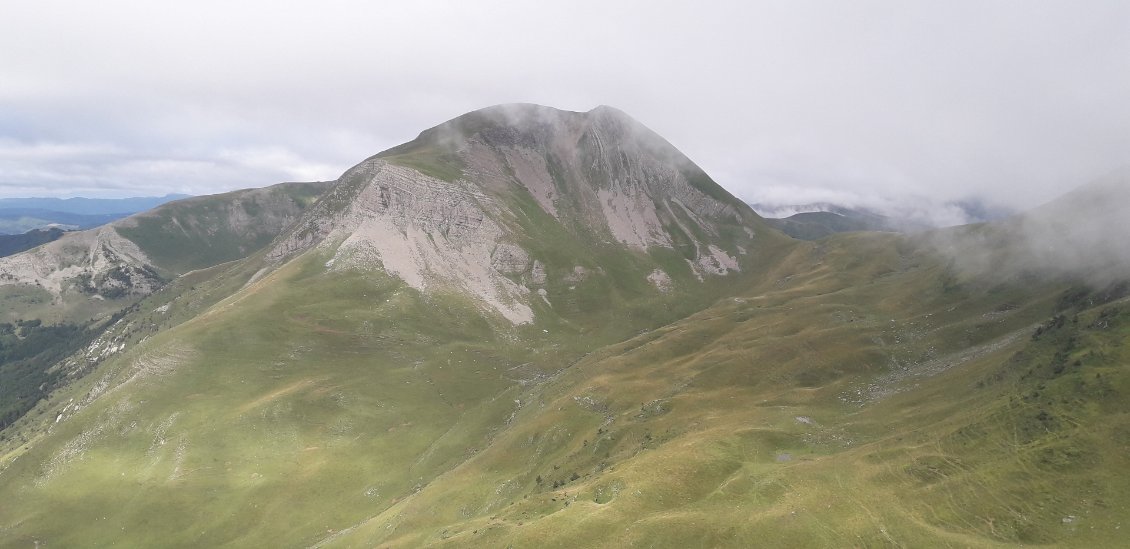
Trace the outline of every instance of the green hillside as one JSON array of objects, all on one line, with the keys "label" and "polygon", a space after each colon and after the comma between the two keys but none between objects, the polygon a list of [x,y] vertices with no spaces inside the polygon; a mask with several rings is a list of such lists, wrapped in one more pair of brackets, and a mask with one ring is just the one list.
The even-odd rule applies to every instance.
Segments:
[{"label": "green hillside", "polygon": [[118,232],[135,243],[162,270],[175,274],[244,258],[268,244],[329,186],[324,183],[287,183],[260,189],[241,190],[223,194],[179,200],[134,217],[117,227]]},{"label": "green hillside", "polygon": [[[209,197],[192,198],[171,203],[97,230],[47,235],[43,246],[0,263],[0,429],[9,426],[51,393],[96,369],[102,360],[125,347],[105,332],[125,316],[137,313],[137,302],[186,271],[243,258],[266,245],[283,230],[328,186],[321,183],[303,183],[240,191]],[[136,317],[129,318],[119,331],[149,335],[157,326],[150,317],[141,328]],[[138,254],[122,253],[122,234],[138,246]]]},{"label": "green hillside", "polygon": [[767,219],[767,223],[794,238],[805,240],[818,240],[833,234],[844,232],[867,231],[894,231],[893,223],[888,219],[880,215],[860,210],[852,210],[844,208],[835,211],[798,213],[788,217],[779,219]]},{"label": "green hillside", "polygon": [[[592,354],[555,380],[526,394],[528,405],[490,447],[396,506],[332,539],[339,546],[760,546],[986,546],[1045,543],[1087,547],[1119,545],[1121,518],[1130,499],[1130,484],[1119,474],[1126,465],[1127,391],[1125,300],[1108,302],[1123,291],[1089,293],[1046,282],[1037,288],[995,287],[946,290],[947,271],[922,252],[896,253],[897,240],[872,237],[835,239],[820,251],[822,265],[812,264],[813,248],[798,249],[787,283],[751,287],[690,318]],[[879,258],[873,262],[857,261],[864,253]]]},{"label": "green hillside", "polygon": [[[1126,319],[1123,286],[1096,293],[1059,283],[993,285],[975,280],[958,283],[932,251],[888,235],[856,235],[796,248],[764,275],[702,312],[602,349],[590,326],[538,325],[506,329],[458,295],[426,296],[378,274],[326,274],[318,255],[305,256],[171,329],[163,330],[56,397],[31,416],[46,430],[35,444],[10,445],[0,491],[24,495],[0,514],[13,544],[49,539],[58,544],[220,545],[380,545],[631,544],[745,546],[767,538],[789,545],[979,545],[1050,542],[1087,546],[1113,541],[1130,486],[1117,475],[1125,461]],[[198,293],[225,292],[251,274],[233,269],[174,298],[174,307]],[[123,385],[55,425],[54,416],[104,386]],[[634,331],[625,326],[606,339],[624,338]],[[29,421],[19,436],[36,432]]]}]

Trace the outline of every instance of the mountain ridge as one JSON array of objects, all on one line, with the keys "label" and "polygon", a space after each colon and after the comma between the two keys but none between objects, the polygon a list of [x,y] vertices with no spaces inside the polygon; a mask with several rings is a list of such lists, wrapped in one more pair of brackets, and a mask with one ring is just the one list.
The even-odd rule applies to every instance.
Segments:
[{"label": "mountain ridge", "polygon": [[[189,270],[235,259],[272,239],[303,206],[302,202],[319,193],[325,184],[284,184],[270,188],[236,191],[222,195],[189,198],[167,203],[93,229],[65,233],[58,239],[29,250],[0,259],[0,286],[10,294],[7,315],[11,319],[31,313],[57,317],[61,312],[82,310],[97,314],[106,314],[155,291],[172,278]],[[49,304],[47,308],[41,306],[45,298]]]}]

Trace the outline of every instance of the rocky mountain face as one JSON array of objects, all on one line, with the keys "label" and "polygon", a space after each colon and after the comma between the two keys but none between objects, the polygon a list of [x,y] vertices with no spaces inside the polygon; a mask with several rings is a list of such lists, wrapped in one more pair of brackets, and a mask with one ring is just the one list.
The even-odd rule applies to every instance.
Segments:
[{"label": "rocky mountain face", "polygon": [[0,260],[0,284],[20,286],[36,286],[44,288],[54,296],[60,296],[67,290],[108,294],[119,297],[123,293],[149,294],[160,285],[160,280],[144,253],[136,244],[120,235],[112,225],[100,228],[66,235],[59,240],[20,254]]},{"label": "rocky mountain face", "polygon": [[532,105],[504,105],[470,113],[422,133],[417,139],[373,157],[346,172],[332,191],[272,248],[267,257],[276,264],[314,247],[332,251],[326,266],[339,269],[379,266],[420,290],[436,285],[454,287],[473,295],[515,325],[533,321],[531,302],[552,303],[547,285],[550,276],[559,280],[607,277],[603,266],[591,257],[563,263],[529,249],[564,234],[574,248],[620,249],[637,259],[638,277],[662,292],[748,269],[762,221],[667,142],[620,111],[605,106],[580,114]]}]

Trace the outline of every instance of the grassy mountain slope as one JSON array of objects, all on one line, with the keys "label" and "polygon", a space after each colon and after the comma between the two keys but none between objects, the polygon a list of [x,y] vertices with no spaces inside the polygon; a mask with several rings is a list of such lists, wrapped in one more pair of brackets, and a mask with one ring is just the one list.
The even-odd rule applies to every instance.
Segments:
[{"label": "grassy mountain slope", "polygon": [[[3,507],[9,540],[99,544],[126,539],[139,544],[182,545],[250,544],[297,545],[317,542],[328,528],[356,523],[402,500],[486,446],[520,408],[524,387],[550,379],[601,342],[623,339],[646,325],[647,319],[626,317],[613,327],[581,318],[515,327],[483,312],[463,294],[421,293],[379,272],[325,273],[326,254],[315,251],[289,263],[175,327],[160,331],[104,363],[94,374],[60,392],[53,402],[30,416],[23,431],[43,438],[10,450],[0,483],[26,494],[17,507]],[[179,297],[163,291],[141,304],[142,312],[172,296],[171,316],[197,292],[211,292],[223,277],[181,289]],[[90,528],[75,529],[52,516],[88,517]],[[227,275],[248,281],[251,269],[237,264]],[[204,504],[198,497],[211,493],[220,498]]]},{"label": "grassy mountain slope", "polygon": [[860,231],[893,231],[892,223],[883,216],[860,210],[852,210],[845,208],[841,208],[836,211],[798,213],[786,218],[766,220],[770,225],[795,238],[805,240],[817,240],[836,233]]},{"label": "grassy mountain slope", "polygon": [[[1021,369],[1054,359],[1054,345],[1031,338],[1035,326],[1056,312],[1060,285],[1050,283],[1038,289],[971,285],[947,289],[948,270],[936,256],[877,235],[835,238],[824,246],[799,249],[776,278],[680,322],[590,355],[557,379],[529,393],[515,423],[487,449],[409,499],[334,539],[342,545],[569,545],[750,546],[773,540],[775,546],[904,545],[992,545],[998,542],[1056,541],[1083,544],[1115,539],[1118,510],[1127,504],[1129,484],[1114,480],[1124,459],[1124,445],[1093,433],[1126,430],[1118,391],[1126,389],[1125,357],[1110,350],[1128,335],[1123,331],[1090,329],[1092,340],[1073,349],[1081,357],[1105,348],[1107,355],[1052,378]],[[1103,304],[1083,311],[1076,326],[1096,326],[1093,319],[1117,314]],[[1086,531],[1061,519],[1087,516]],[[1081,479],[1088,482],[1068,491],[1056,487]]]},{"label": "grassy mountain slope", "polygon": [[[116,325],[123,315],[137,314],[136,302],[187,270],[205,268],[251,254],[274,238],[327,186],[323,184],[286,184],[273,187],[177,201],[98,230],[63,234],[43,246],[0,261],[0,329],[6,336],[0,336],[0,428],[9,426],[49,394],[97,367],[108,347],[120,352],[119,342],[111,346],[105,343],[114,337],[102,332]],[[87,347],[102,341],[101,348]],[[135,326],[128,331],[140,333]]]},{"label": "grassy mountain slope", "polygon": [[243,258],[268,244],[292,223],[296,217],[329,187],[329,183],[286,183],[259,189],[248,189],[221,194],[179,200],[133,217],[115,227],[119,233],[136,244],[157,267],[173,275]]},{"label": "grassy mountain slope", "polygon": [[[689,318],[591,353],[584,332],[545,334],[541,325],[509,328],[460,295],[425,295],[379,273],[323,273],[324,255],[306,255],[172,329],[160,331],[57,399],[58,406],[87,401],[91,390],[109,393],[77,410],[44,410],[49,431],[0,474],[0,489],[26,495],[1,514],[13,544],[32,541],[182,545],[423,545],[571,544],[746,545],[770,538],[794,546],[861,544],[988,546],[997,543],[1058,542],[1088,547],[1111,540],[1130,492],[1117,474],[1125,460],[1126,320],[1120,289],[1090,293],[1057,281],[1021,287],[965,280],[955,286],[943,259],[894,235],[851,235],[797,248],[757,283]],[[55,516],[87,517],[81,530]],[[207,293],[222,277],[194,287]]]}]

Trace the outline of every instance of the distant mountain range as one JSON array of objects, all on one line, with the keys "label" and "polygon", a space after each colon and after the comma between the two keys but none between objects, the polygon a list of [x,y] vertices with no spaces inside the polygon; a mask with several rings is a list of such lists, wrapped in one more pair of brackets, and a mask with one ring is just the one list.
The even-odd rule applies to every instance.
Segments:
[{"label": "distant mountain range", "polygon": [[14,208],[46,210],[66,213],[90,215],[109,214],[135,213],[147,210],[164,203],[191,196],[184,194],[167,194],[163,196],[132,197],[116,199],[76,197],[72,198],[51,198],[43,197],[21,198],[0,198],[0,209],[9,209]]},{"label": "distant mountain range", "polygon": [[[817,240],[836,233],[859,231],[916,232],[936,228],[940,225],[920,215],[883,213],[875,209],[864,207],[851,207],[825,202],[796,205],[754,203],[749,205],[773,227],[795,238],[806,240]],[[943,204],[945,208],[951,209],[968,223],[979,223],[1004,219],[1016,213],[1010,210],[986,205],[980,202],[970,200]]]},{"label": "distant mountain range", "polygon": [[135,197],[118,199],[74,198],[0,198],[0,235],[21,234],[34,229],[40,229],[55,226],[65,229],[83,229],[92,228],[129,215],[151,209],[161,204],[187,197],[183,194],[170,194],[160,197]]},{"label": "distant mountain range", "polygon": [[65,230],[78,230],[96,227],[129,215],[129,213],[105,214],[79,214],[57,211],[39,209],[19,208],[5,208],[0,210],[0,235],[19,235],[32,230],[52,228],[59,228]]}]

